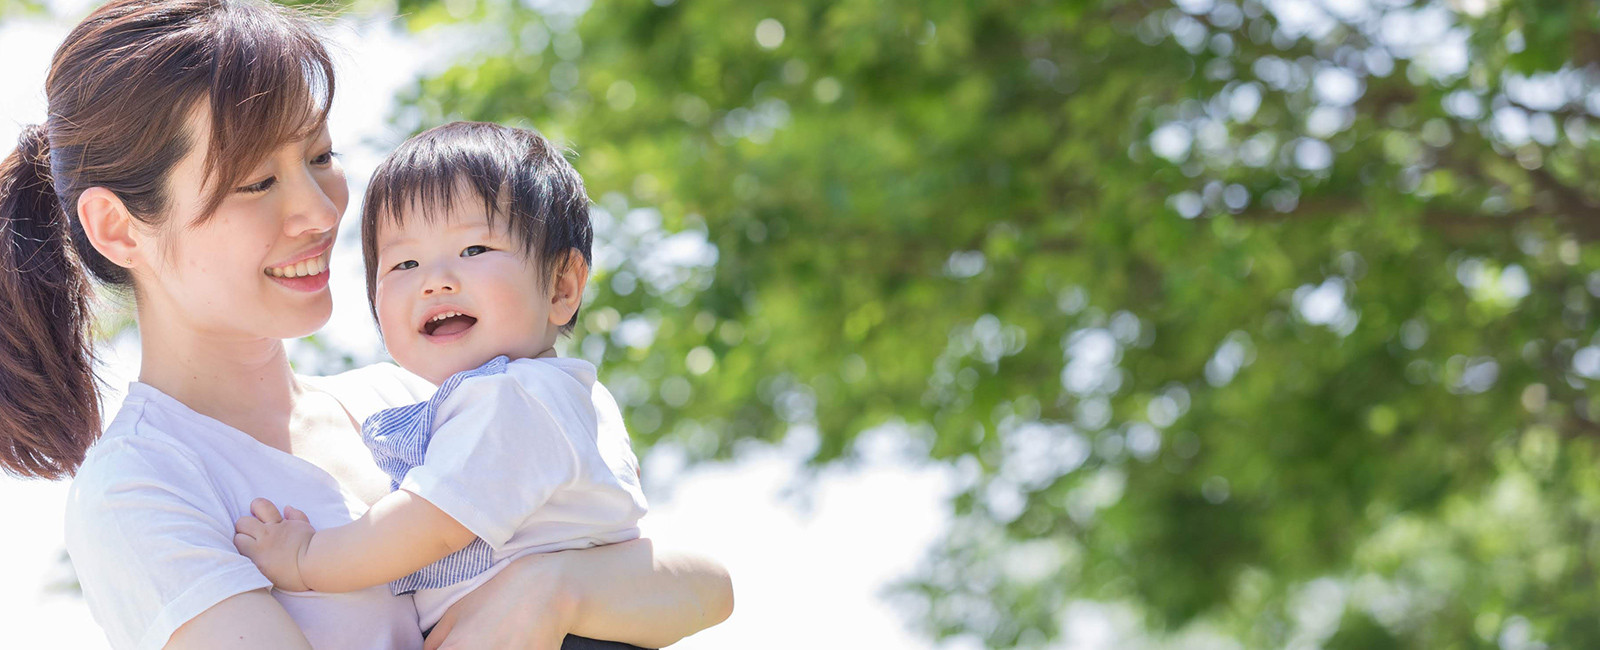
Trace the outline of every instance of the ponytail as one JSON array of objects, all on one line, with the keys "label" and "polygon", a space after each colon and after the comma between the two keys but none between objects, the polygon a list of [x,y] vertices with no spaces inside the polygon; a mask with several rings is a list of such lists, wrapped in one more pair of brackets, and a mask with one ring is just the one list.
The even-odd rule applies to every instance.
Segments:
[{"label": "ponytail", "polygon": [[57,479],[72,475],[100,431],[99,407],[93,370],[90,325],[90,282],[72,245],[73,223],[52,185],[49,138],[45,126],[25,127],[15,151],[0,163],[0,470],[23,477]]}]

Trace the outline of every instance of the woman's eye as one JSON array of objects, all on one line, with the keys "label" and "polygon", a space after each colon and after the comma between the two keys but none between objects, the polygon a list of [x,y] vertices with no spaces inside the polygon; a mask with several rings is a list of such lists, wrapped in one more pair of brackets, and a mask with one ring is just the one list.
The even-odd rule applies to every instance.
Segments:
[{"label": "woman's eye", "polygon": [[270,177],[257,183],[237,188],[238,192],[254,194],[264,192],[272,187],[276,181],[276,177]]},{"label": "woman's eye", "polygon": [[314,158],[310,163],[316,166],[325,166],[331,163],[334,157],[338,156],[338,153],[331,150],[328,151]]},{"label": "woman's eye", "polygon": [[392,267],[392,270],[407,270],[418,267],[418,263],[413,260],[406,260]]},{"label": "woman's eye", "polygon": [[481,245],[475,245],[465,248],[461,253],[461,257],[468,257],[477,255],[491,250],[489,247]]}]

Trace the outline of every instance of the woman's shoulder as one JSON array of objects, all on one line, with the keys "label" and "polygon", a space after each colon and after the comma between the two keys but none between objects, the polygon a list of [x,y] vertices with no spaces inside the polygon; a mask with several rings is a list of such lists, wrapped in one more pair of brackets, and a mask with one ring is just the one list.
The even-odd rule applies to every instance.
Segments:
[{"label": "woman's shoulder", "polygon": [[92,484],[107,488],[121,482],[173,477],[192,473],[200,463],[200,455],[184,441],[178,430],[183,427],[156,406],[145,400],[130,396],[105,428],[101,436],[87,451],[83,462],[74,475],[73,484],[74,491]]},{"label": "woman's shoulder", "polygon": [[305,384],[333,395],[360,421],[378,410],[411,404],[428,399],[434,392],[436,387],[424,379],[389,362],[380,362],[332,375],[301,377]]},{"label": "woman's shoulder", "polygon": [[97,442],[91,446],[72,480],[65,513],[69,547],[82,545],[72,543],[84,536],[72,532],[99,530],[111,525],[142,517],[141,513],[169,510],[172,503],[181,502],[194,506],[216,505],[219,501],[201,452],[186,442],[183,422],[144,400],[127,399]]}]

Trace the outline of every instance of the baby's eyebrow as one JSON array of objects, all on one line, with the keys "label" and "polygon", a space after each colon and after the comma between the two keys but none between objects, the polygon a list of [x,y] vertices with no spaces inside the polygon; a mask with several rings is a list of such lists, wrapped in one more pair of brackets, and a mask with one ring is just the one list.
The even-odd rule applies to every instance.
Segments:
[{"label": "baby's eyebrow", "polygon": [[389,249],[401,245],[414,243],[415,239],[408,237],[401,237],[389,240],[378,247],[378,252],[380,256]]}]

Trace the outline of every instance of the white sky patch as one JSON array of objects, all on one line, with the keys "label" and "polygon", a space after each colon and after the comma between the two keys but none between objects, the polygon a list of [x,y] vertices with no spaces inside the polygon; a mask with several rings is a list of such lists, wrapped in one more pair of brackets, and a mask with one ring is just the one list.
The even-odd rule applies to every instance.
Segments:
[{"label": "white sky patch", "polygon": [[1333,67],[1325,67],[1315,73],[1313,86],[1319,100],[1333,106],[1348,106],[1361,96],[1365,86],[1360,78],[1350,71],[1343,68]]},{"label": "white sky patch", "polygon": [[1343,278],[1333,277],[1316,286],[1308,284],[1297,288],[1293,295],[1294,303],[1302,318],[1313,324],[1326,326],[1341,336],[1346,335],[1353,330],[1359,317],[1349,306],[1347,301],[1348,283]]},{"label": "white sky patch", "polygon": [[1189,129],[1181,123],[1175,122],[1169,122],[1156,129],[1150,137],[1150,144],[1153,152],[1169,161],[1180,162],[1186,158],[1193,142],[1193,137]]}]

